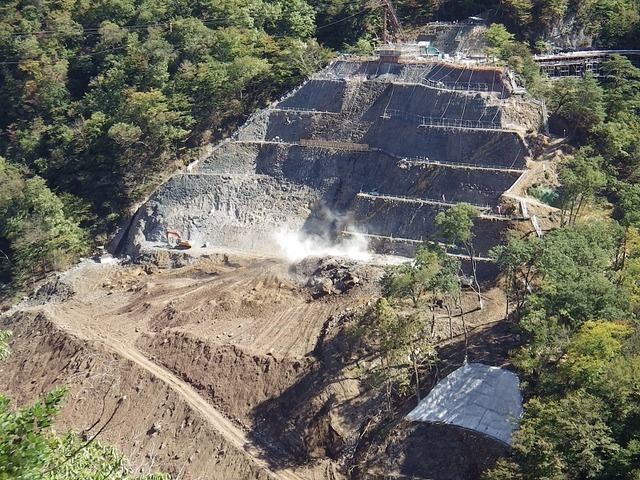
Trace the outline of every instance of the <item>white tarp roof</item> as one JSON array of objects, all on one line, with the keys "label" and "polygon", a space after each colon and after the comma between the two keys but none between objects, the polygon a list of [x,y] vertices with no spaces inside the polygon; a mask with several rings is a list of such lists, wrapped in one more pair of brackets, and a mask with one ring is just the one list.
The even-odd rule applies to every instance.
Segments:
[{"label": "white tarp roof", "polygon": [[522,414],[522,399],[519,388],[519,379],[515,374],[503,369],[482,364],[472,363],[463,366],[453,372],[437,384],[427,396],[407,416],[407,420],[435,423],[445,423],[476,431],[511,445],[511,434],[519,427],[519,420]]}]

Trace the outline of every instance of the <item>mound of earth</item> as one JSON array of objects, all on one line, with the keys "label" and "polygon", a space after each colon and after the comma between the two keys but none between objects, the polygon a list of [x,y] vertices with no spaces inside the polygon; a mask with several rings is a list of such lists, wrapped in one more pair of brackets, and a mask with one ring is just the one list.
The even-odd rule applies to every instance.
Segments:
[{"label": "mound of earth", "polygon": [[[348,325],[355,311],[378,296],[378,282],[385,265],[332,258],[291,262],[258,256],[221,254],[187,259],[188,266],[166,269],[152,263],[141,265],[100,264],[88,261],[62,275],[54,283],[67,300],[58,303],[56,289],[51,287],[2,315],[2,328],[12,329],[12,353],[2,365],[3,392],[21,406],[58,386],[70,389],[56,429],[73,428],[88,438],[100,430],[100,439],[118,445],[140,471],[164,470],[182,478],[279,478],[284,479],[349,478],[348,467],[361,453],[376,411],[380,408],[382,391],[364,383],[349,353]],[[470,293],[466,303],[470,328],[482,329],[489,316],[503,310],[498,289],[488,291],[484,313],[473,312],[475,299]],[[440,337],[450,336],[445,313],[441,312]],[[456,322],[454,334],[458,340],[462,328]],[[55,301],[40,301],[45,293]],[[162,265],[167,257],[160,255],[157,261]]]}]

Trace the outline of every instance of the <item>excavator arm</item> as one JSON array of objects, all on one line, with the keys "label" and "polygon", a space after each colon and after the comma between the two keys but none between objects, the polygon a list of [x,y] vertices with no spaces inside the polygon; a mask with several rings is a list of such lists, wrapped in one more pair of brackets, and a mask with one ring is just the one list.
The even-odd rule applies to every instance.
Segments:
[{"label": "excavator arm", "polygon": [[175,230],[166,229],[166,239],[168,244],[171,248],[182,249],[188,249],[192,247],[190,243],[182,238],[181,234]]}]

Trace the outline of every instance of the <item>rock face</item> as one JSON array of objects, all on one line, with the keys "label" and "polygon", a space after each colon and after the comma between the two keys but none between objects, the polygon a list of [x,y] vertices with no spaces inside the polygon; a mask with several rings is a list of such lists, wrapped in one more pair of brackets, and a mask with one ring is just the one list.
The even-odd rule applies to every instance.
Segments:
[{"label": "rock face", "polygon": [[[162,242],[167,228],[180,230],[193,244],[259,250],[272,253],[277,244],[273,235],[283,229],[321,237],[333,241],[350,232],[363,232],[375,237],[401,237],[412,240],[435,239],[434,216],[455,202],[470,202],[486,212],[497,212],[501,194],[511,186],[525,169],[528,150],[524,134],[538,129],[542,119],[541,107],[512,93],[505,73],[498,68],[472,67],[429,61],[388,62],[340,59],[269,108],[256,113],[231,139],[220,144],[187,171],[173,175],[137,213],[127,239],[129,253],[135,254],[148,242]],[[496,217],[480,219],[475,229],[481,254],[497,243],[505,222],[496,221]]]}]

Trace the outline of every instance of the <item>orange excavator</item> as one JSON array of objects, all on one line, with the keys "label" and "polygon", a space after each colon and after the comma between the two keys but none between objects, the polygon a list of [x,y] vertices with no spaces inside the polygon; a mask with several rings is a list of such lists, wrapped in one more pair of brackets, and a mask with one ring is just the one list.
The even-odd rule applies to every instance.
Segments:
[{"label": "orange excavator", "polygon": [[167,229],[166,232],[167,241],[168,245],[172,248],[179,249],[189,249],[193,246],[186,240],[184,240],[179,232],[175,230],[171,230]]}]

